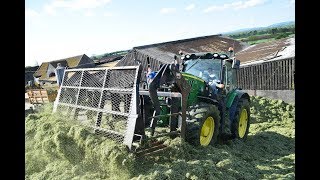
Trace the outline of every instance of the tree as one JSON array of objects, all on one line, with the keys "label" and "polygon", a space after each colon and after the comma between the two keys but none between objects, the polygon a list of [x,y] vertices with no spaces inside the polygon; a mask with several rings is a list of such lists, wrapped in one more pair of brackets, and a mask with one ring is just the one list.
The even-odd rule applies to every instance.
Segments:
[{"label": "tree", "polygon": [[253,35],[257,35],[257,30],[254,30],[253,33]]},{"label": "tree", "polygon": [[278,35],[274,38],[276,39],[279,39],[288,37],[290,35],[286,33],[282,33]]},{"label": "tree", "polygon": [[278,29],[276,28],[272,28],[271,30],[272,34],[276,34],[278,31]]},{"label": "tree", "polygon": [[284,33],[289,31],[289,29],[287,28],[282,28],[281,27],[280,32]]}]

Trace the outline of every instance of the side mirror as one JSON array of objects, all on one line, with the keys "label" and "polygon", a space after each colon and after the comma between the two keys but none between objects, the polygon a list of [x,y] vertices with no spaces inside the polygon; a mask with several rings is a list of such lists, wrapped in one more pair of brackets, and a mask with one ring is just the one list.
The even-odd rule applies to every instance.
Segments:
[{"label": "side mirror", "polygon": [[240,60],[233,59],[232,66],[233,69],[239,69],[240,67]]}]

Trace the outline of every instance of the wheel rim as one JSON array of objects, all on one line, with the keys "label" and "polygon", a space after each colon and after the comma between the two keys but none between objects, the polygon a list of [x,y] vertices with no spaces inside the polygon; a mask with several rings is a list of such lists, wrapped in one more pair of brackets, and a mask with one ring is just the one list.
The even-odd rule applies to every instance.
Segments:
[{"label": "wheel rim", "polygon": [[205,121],[202,126],[200,134],[200,143],[202,146],[206,146],[210,144],[212,138],[214,133],[214,121],[213,117],[209,116]]},{"label": "wheel rim", "polygon": [[240,139],[241,138],[243,138],[246,132],[247,128],[248,114],[246,109],[243,109],[241,112],[240,117],[238,130]]}]

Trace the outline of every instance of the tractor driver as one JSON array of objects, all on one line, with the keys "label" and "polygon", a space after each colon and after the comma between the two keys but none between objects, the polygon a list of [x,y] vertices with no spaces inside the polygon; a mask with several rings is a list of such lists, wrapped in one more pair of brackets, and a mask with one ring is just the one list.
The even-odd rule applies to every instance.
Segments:
[{"label": "tractor driver", "polygon": [[216,74],[211,67],[209,68],[208,69],[208,83],[212,88],[215,94],[216,94],[218,89],[216,88],[224,88],[224,84],[221,83],[219,79],[218,79]]}]

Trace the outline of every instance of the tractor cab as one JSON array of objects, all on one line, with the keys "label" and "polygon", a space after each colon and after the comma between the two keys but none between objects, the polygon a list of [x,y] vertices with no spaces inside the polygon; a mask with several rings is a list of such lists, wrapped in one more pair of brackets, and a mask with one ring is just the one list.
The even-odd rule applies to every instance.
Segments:
[{"label": "tractor cab", "polygon": [[237,84],[236,71],[239,67],[240,61],[233,58],[229,58],[226,54],[220,53],[197,53],[193,54],[187,54],[181,56],[182,64],[182,72],[198,77],[205,81],[209,85],[216,84],[220,88],[224,88],[227,92],[230,90],[235,88]]}]

